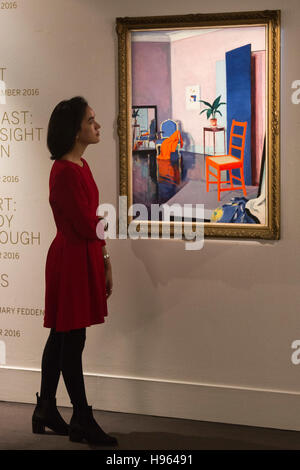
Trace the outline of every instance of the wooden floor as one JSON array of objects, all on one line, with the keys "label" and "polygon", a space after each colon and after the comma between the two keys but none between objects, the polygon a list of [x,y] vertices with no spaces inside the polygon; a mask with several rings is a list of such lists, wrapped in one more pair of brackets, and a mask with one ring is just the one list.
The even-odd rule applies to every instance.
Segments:
[{"label": "wooden floor", "polygon": [[[141,415],[101,411],[95,411],[94,415],[97,421],[105,431],[117,437],[120,446],[111,450],[196,450],[300,450],[300,432],[217,423]],[[34,405],[8,402],[0,402],[0,450],[90,450],[94,448],[85,443],[76,443],[70,442],[67,436],[58,436],[49,431],[42,435],[33,434],[31,428],[31,421]],[[60,408],[61,413],[67,422],[71,419],[72,408]]]}]

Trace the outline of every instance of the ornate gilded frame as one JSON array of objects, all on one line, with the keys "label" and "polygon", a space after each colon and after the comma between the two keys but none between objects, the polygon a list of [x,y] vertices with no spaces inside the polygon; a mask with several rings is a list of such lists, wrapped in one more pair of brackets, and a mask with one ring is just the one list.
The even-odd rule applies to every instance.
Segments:
[{"label": "ornate gilded frame", "polygon": [[[131,47],[130,35],[132,31],[193,28],[197,27],[238,26],[250,25],[265,26],[267,33],[267,79],[266,140],[266,151],[267,173],[266,188],[268,189],[267,210],[268,216],[266,225],[255,224],[209,223],[204,223],[204,233],[207,238],[237,238],[278,240],[280,236],[280,10],[267,10],[265,11],[257,11],[208,14],[194,14],[178,16],[128,17],[116,19],[116,29],[118,37],[118,45],[119,111],[118,120],[120,184],[120,196],[127,196],[128,208],[132,203],[131,144]],[[146,220],[147,230],[150,234],[150,224]],[[133,219],[128,215],[127,224]],[[174,225],[172,225],[170,233],[174,233]],[[161,222],[159,222],[159,229],[161,234]]]}]

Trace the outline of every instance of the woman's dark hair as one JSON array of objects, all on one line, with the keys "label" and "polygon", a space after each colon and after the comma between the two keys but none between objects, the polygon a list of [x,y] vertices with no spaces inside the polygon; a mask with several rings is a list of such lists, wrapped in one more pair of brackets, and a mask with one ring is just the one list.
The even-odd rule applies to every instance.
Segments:
[{"label": "woman's dark hair", "polygon": [[83,97],[78,96],[70,99],[62,101],[56,105],[51,115],[48,126],[47,141],[47,145],[51,155],[51,160],[58,160],[72,149],[75,143],[77,133],[80,129],[81,125],[88,103]]}]

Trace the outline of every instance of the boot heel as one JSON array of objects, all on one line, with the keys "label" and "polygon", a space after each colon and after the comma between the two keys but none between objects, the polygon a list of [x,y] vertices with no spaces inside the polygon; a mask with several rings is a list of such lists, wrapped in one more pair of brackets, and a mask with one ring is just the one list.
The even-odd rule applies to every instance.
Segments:
[{"label": "boot heel", "polygon": [[32,432],[36,434],[44,434],[45,432],[45,425],[39,421],[33,420],[32,421]]}]

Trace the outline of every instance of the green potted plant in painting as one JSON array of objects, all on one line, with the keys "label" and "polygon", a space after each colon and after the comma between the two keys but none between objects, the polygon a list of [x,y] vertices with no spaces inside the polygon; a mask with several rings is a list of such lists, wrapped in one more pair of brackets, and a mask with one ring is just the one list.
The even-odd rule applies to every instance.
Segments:
[{"label": "green potted plant in painting", "polygon": [[218,108],[222,105],[223,105],[227,104],[224,102],[220,102],[221,96],[220,94],[213,102],[212,104],[206,101],[200,100],[200,102],[204,103],[207,107],[204,109],[199,113],[200,115],[205,112],[206,112],[207,119],[210,119],[210,122],[212,127],[216,127],[217,125],[217,121],[216,114],[220,114],[222,117],[222,114]]}]

